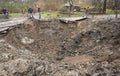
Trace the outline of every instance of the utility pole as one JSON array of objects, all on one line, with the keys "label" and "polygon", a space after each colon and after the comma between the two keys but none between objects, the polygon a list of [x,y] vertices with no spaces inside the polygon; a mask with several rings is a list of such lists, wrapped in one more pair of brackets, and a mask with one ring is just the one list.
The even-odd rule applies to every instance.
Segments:
[{"label": "utility pole", "polygon": [[117,10],[118,4],[118,0],[115,0],[115,18],[118,18],[118,8]]}]

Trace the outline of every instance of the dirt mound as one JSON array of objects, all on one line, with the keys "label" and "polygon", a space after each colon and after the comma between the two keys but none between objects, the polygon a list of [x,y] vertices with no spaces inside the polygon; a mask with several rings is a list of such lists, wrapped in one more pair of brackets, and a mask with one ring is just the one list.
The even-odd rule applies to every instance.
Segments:
[{"label": "dirt mound", "polygon": [[[9,69],[3,72],[11,72],[13,73],[8,73],[12,76],[31,76],[29,75],[36,76],[87,76],[119,76],[120,74],[120,63],[119,65],[120,59],[120,20],[103,20],[101,21],[97,20],[93,20],[93,21],[89,19],[79,22],[66,24],[62,23],[58,20],[52,19],[54,20],[49,21],[45,21],[33,20],[34,21],[29,20],[23,24],[22,24],[14,29],[9,31],[9,32],[5,37],[5,41],[0,45],[5,44],[4,49],[7,50],[7,51],[2,52],[0,56],[2,56],[1,62],[9,63],[7,67],[7,65],[5,66]],[[18,69],[14,72],[12,71],[18,68],[12,65],[16,64],[15,65],[19,64]],[[5,64],[1,64],[1,65],[0,67],[1,67]],[[9,48],[8,46],[9,43]],[[26,67],[24,66],[27,65]],[[11,69],[12,66],[13,68]]]}]

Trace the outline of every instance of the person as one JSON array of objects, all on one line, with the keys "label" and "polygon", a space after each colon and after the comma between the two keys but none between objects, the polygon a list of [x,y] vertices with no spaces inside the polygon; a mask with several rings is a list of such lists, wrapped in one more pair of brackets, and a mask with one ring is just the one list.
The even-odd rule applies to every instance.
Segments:
[{"label": "person", "polygon": [[84,8],[84,16],[86,16],[87,17],[89,13],[89,6],[88,8]]},{"label": "person", "polygon": [[5,18],[8,18],[8,13],[5,7],[4,9],[3,7],[2,11],[4,15]]},{"label": "person", "polygon": [[38,9],[39,19],[41,19],[41,8],[39,6]]},{"label": "person", "polygon": [[32,7],[31,9],[30,7],[28,10],[29,15],[30,13],[30,18],[34,18],[33,11]]}]

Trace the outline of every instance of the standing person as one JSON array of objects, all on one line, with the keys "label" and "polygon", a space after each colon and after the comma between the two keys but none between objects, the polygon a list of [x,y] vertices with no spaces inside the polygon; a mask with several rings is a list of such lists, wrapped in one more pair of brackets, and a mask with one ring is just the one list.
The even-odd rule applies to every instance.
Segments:
[{"label": "standing person", "polygon": [[32,7],[31,9],[30,7],[28,10],[29,15],[30,13],[30,18],[34,18],[33,11]]},{"label": "standing person", "polygon": [[8,13],[5,7],[4,9],[3,7],[2,11],[4,15],[5,18],[8,18]]},{"label": "standing person", "polygon": [[84,8],[84,16],[86,16],[87,17],[89,13],[89,6],[88,8]]},{"label": "standing person", "polygon": [[38,9],[39,19],[41,19],[41,8],[39,6]]}]

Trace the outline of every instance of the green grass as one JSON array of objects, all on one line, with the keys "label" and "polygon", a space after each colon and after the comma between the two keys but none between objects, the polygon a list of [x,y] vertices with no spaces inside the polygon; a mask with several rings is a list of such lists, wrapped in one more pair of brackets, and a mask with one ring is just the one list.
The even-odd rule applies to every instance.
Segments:
[{"label": "green grass", "polygon": [[[59,15],[61,17],[68,17],[70,15],[66,14],[63,14],[57,11],[58,12],[43,12],[42,15],[44,17],[57,17]],[[71,18],[73,16],[82,16],[84,14],[81,12],[73,12],[75,13],[71,14]]]},{"label": "green grass", "polygon": [[106,10],[106,14],[114,14],[114,10],[108,9]]},{"label": "green grass", "polygon": [[59,12],[44,12],[43,11],[42,16],[47,17],[51,17],[49,16],[53,17],[57,17],[58,13]]},{"label": "green grass", "polygon": [[[115,11],[111,9],[107,9],[106,12],[106,14],[115,14]],[[120,14],[120,10],[118,10],[119,15]]]},{"label": "green grass", "polygon": [[19,17],[23,14],[19,13],[11,13],[10,16],[13,17]]},{"label": "green grass", "polygon": [[[63,14],[58,11],[54,12],[42,12],[42,16],[45,17],[59,17],[57,16],[64,17],[69,17],[69,14]],[[71,18],[73,16],[82,16],[83,14],[83,12],[75,12],[71,14]],[[10,13],[9,15],[12,17],[19,17],[23,14],[19,13]]]}]

